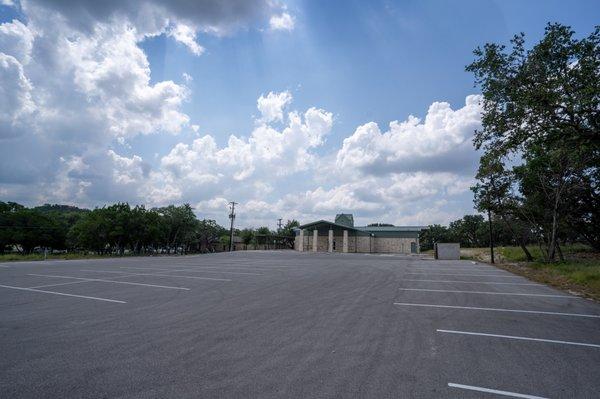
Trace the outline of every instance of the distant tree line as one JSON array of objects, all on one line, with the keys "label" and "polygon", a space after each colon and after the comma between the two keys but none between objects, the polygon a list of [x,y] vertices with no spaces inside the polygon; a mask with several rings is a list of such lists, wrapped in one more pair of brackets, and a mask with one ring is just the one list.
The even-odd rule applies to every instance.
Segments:
[{"label": "distant tree line", "polygon": [[562,259],[561,244],[574,240],[580,240],[587,243],[596,250],[600,250],[600,26],[586,37],[578,39],[569,27],[558,24],[549,24],[541,41],[527,49],[523,33],[512,38],[510,49],[503,45],[491,43],[475,50],[475,61],[466,68],[474,74],[476,84],[482,89],[483,101],[482,128],[475,133],[474,146],[483,152],[477,176],[478,182],[474,188],[476,209],[491,217],[499,229],[504,230],[531,260],[526,244],[536,243],[547,261]]},{"label": "distant tree line", "polygon": [[[30,208],[17,203],[0,201],[0,254],[12,251],[27,254],[43,249],[94,252],[98,254],[122,255],[126,252],[135,254],[209,252],[226,249],[229,243],[229,230],[208,219],[199,220],[189,204],[148,209],[143,206],[131,206],[126,203],[119,203],[90,210],[64,205],[46,205]],[[266,228],[237,230],[233,233],[248,243],[255,242],[257,235],[293,235],[293,228],[298,225],[298,221],[290,221],[277,233]]]},{"label": "distant tree line", "polygon": [[[255,228],[247,228],[237,231],[236,235],[240,237],[244,245],[251,246],[266,245],[268,239],[270,244],[274,240],[278,245],[293,249],[294,229],[300,226],[299,222],[296,220],[288,220],[285,225],[284,224],[280,230],[272,230],[265,226],[254,229]],[[229,237],[227,236],[223,240],[229,243]]]},{"label": "distant tree line", "polygon": [[[434,243],[439,242],[453,242],[460,243],[461,247],[466,247],[470,248],[479,247],[486,247],[490,245],[489,223],[482,215],[466,215],[462,218],[454,221],[445,226],[439,224],[429,225],[428,228],[420,233],[420,245],[422,250],[428,250],[433,248]],[[515,225],[508,227],[497,218],[493,220],[493,234],[495,244],[501,246],[518,246],[519,242],[512,233],[520,227]],[[522,239],[528,245],[534,243],[532,235],[530,234]],[[578,241],[576,237],[571,237],[574,241]]]}]

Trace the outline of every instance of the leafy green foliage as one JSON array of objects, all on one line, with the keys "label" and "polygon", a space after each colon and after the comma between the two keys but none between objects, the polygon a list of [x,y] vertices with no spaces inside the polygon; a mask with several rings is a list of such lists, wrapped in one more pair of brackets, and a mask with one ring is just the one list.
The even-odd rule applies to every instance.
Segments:
[{"label": "leafy green foliage", "polygon": [[557,252],[562,259],[559,243],[582,238],[599,251],[600,249],[600,27],[596,27],[590,35],[578,40],[571,29],[560,24],[549,24],[541,41],[528,50],[522,33],[511,40],[511,50],[500,44],[489,43],[474,51],[476,59],[466,69],[474,74],[476,83],[481,87],[483,96],[482,128],[475,133],[474,146],[484,151],[477,176],[478,182],[473,189],[478,210],[492,212],[510,229],[515,240],[527,255],[526,243],[531,237],[541,245],[546,260],[554,260]]},{"label": "leafy green foliage", "polygon": [[295,236],[294,235],[294,229],[299,228],[300,224],[297,220],[293,219],[291,220],[287,220],[286,224],[284,225],[279,233],[279,235],[291,237]]},{"label": "leafy green foliage", "polygon": [[[447,227],[437,224],[428,226],[428,228],[421,231],[419,239],[421,250],[424,251],[432,249],[435,243],[442,242],[457,242],[464,248],[471,248],[484,247],[489,245],[489,226],[487,221],[480,215],[466,215],[462,218],[451,222]],[[515,241],[511,230],[519,228],[510,220],[508,226],[497,218],[493,222],[494,229],[493,232],[495,241],[497,245],[515,245]]]},{"label": "leafy green foliage", "polygon": [[221,236],[227,231],[213,220],[198,220],[189,205],[171,206],[149,210],[142,206],[131,207],[128,203],[119,203],[91,210],[87,210],[63,205],[49,205],[28,209],[19,204],[0,202],[0,253],[15,249],[24,254],[30,254],[35,248],[66,249],[85,251],[92,251],[99,255],[108,254],[140,253],[206,251],[213,251]]}]

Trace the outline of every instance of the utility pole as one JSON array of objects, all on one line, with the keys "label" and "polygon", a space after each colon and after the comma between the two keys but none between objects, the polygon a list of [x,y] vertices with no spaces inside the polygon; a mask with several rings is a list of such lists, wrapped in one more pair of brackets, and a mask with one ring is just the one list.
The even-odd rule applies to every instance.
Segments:
[{"label": "utility pole", "polygon": [[282,225],[282,218],[279,218],[278,221],[278,233],[281,233]]},{"label": "utility pole", "polygon": [[230,220],[231,218],[230,233],[230,239],[229,252],[233,251],[233,245],[234,229],[235,209],[236,202],[232,201],[233,202],[230,202],[231,213],[229,215]]}]

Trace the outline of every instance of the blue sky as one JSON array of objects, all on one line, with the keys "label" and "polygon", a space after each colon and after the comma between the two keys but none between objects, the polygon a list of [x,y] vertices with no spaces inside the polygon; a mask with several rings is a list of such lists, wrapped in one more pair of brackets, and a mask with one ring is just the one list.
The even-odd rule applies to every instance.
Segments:
[{"label": "blue sky", "polygon": [[228,199],[240,202],[240,224],[274,226],[277,217],[301,219],[330,218],[337,212],[353,212],[358,222],[383,221],[401,224],[445,223],[473,210],[470,190],[478,156],[470,146],[471,133],[478,126],[476,97],[466,97],[479,93],[465,67],[472,59],[472,49],[487,42],[507,42],[514,33],[525,32],[528,44],[539,40],[548,21],[568,24],[580,35],[588,34],[600,18],[600,6],[594,1],[561,2],[557,1],[291,1],[281,2],[208,0],[196,2],[154,0],[98,3],[91,1],[37,0],[0,6],[0,42],[2,95],[17,100],[0,102],[0,109],[7,117],[0,120],[0,199],[32,204],[59,202],[92,207],[119,200],[156,206],[168,203],[191,203],[200,217],[211,217],[225,224]]}]

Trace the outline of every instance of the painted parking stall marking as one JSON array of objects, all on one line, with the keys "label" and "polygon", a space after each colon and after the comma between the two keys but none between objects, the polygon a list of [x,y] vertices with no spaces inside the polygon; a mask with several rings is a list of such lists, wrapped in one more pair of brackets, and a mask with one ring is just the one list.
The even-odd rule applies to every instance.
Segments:
[{"label": "painted parking stall marking", "polygon": [[[94,279],[69,276],[57,275],[33,274],[27,274],[33,276],[55,278],[59,278],[80,280],[83,282],[102,282],[119,284],[132,285],[143,286],[157,288],[172,289],[181,290],[185,290],[189,291],[190,289],[185,287],[181,287],[160,285],[142,283],[130,282],[117,281],[113,280],[99,279]],[[119,276],[122,277],[127,277],[125,276]]]},{"label": "painted parking stall marking", "polygon": [[500,390],[467,385],[452,383],[448,383],[449,387],[462,389],[481,392],[490,393],[510,397],[528,399],[547,399],[549,398],[518,393]]},{"label": "painted parking stall marking", "polygon": [[506,335],[463,331],[436,329],[437,332],[453,334],[467,335],[488,337],[508,339],[528,341],[532,341],[549,343],[569,345],[578,346],[590,347],[595,348],[600,348],[600,344],[595,344],[575,342],[558,340],[545,339],[539,338],[525,337]]},{"label": "painted parking stall marking", "polygon": [[562,316],[582,317],[591,318],[600,318],[600,315],[590,314],[568,313],[560,312],[538,311],[531,310],[513,309],[492,308],[478,307],[461,306],[445,305],[434,304],[412,303],[407,303],[395,302],[394,305],[399,306],[429,307],[436,308],[448,308],[470,310],[490,311],[505,312],[519,313],[536,314],[540,314]]},{"label": "painted parking stall marking", "polygon": [[474,291],[452,290],[424,289],[420,288],[399,288],[399,290],[408,291],[436,292],[445,293],[460,293],[471,294],[494,295],[524,296],[543,297],[549,297],[571,299],[582,299],[582,298],[574,296],[565,295],[545,294],[514,293],[506,292],[496,292]]},{"label": "painted parking stall marking", "polygon": [[499,274],[469,274],[447,273],[442,273],[420,272],[408,272],[404,274],[407,274],[412,275],[433,274],[441,276],[464,276],[483,277],[487,277],[508,278],[523,278],[519,276]]},{"label": "painted parking stall marking", "polygon": [[262,273],[240,272],[223,271],[211,270],[206,270],[184,269],[163,269],[149,268],[127,267],[120,267],[121,269],[144,270],[162,272],[184,272],[207,273],[222,273],[226,274],[247,275],[251,275],[262,276]]},{"label": "painted parking stall marking", "polygon": [[50,291],[42,290],[31,288],[12,286],[4,285],[0,285],[0,287],[10,289],[26,291],[49,294],[72,297],[108,302],[125,304],[126,302],[124,301],[105,298],[72,294]]},{"label": "painted parking stall marking", "polygon": [[69,282],[59,283],[54,284],[38,285],[39,286],[27,287],[30,288],[34,288],[34,289],[51,287],[58,286],[69,285],[85,283],[87,281],[73,281]]},{"label": "painted parking stall marking", "polygon": [[81,269],[81,271],[103,273],[109,273],[122,274],[119,276],[114,277],[117,278],[121,278],[139,276],[145,276],[168,277],[183,278],[204,280],[223,281],[228,281],[226,282],[232,281],[231,279],[217,278],[206,277],[194,276],[174,275],[161,273],[133,273],[116,271],[98,270],[89,270]]},{"label": "painted parking stall marking", "polygon": [[524,283],[502,282],[478,281],[474,281],[452,280],[442,280],[420,279],[403,279],[403,281],[425,282],[446,283],[455,283],[478,284],[483,284],[506,285],[530,286],[547,287],[541,284],[531,283]]}]

